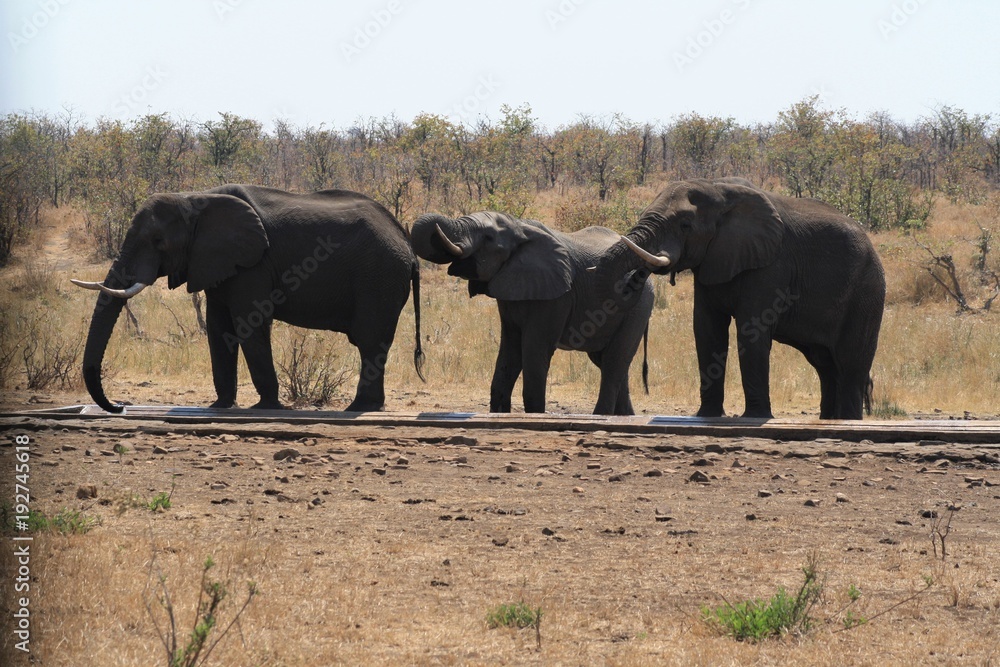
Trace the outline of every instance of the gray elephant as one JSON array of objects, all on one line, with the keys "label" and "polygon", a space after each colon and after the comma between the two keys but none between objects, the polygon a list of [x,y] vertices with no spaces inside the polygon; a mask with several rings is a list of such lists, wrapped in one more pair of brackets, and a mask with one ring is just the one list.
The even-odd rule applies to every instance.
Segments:
[{"label": "gray elephant", "polygon": [[[642,282],[633,286],[635,301],[626,309],[611,301],[603,301],[598,297],[596,276],[587,270],[620,236],[606,228],[592,227],[569,234],[552,231],[537,221],[517,219],[498,212],[480,212],[454,219],[436,214],[423,215],[412,228],[413,247],[420,257],[439,264],[450,264],[448,273],[468,280],[469,296],[484,294],[496,299],[501,322],[501,340],[491,387],[490,408],[492,412],[510,412],[513,387],[523,370],[523,399],[525,412],[544,412],[547,376],[552,356],[557,348],[584,351],[601,371],[600,391],[594,412],[600,414],[634,415],[628,384],[629,367],[647,327],[654,300],[652,287],[642,275]],[[644,360],[643,377],[646,381],[647,370]]]},{"label": "gray elephant", "polygon": [[701,405],[697,415],[706,417],[723,416],[724,384],[731,321],[735,319],[740,367],[745,398],[745,417],[768,418],[772,416],[769,389],[769,356],[773,340],[800,350],[819,375],[821,392],[820,418],[829,419],[861,419],[871,400],[870,371],[876,351],[885,297],[885,280],[881,261],[862,226],[821,201],[786,197],[756,189],[741,179],[678,181],[667,186],[643,212],[636,226],[601,258],[597,271],[610,298],[620,300],[630,291],[622,286],[622,277],[639,268],[662,274],[691,270],[694,275],[694,331],[700,376]]},{"label": "gray elephant", "polygon": [[361,353],[361,369],[356,395],[348,411],[382,410],[384,405],[384,368],[400,314],[413,285],[416,334],[414,362],[420,375],[423,360],[419,330],[419,267],[405,230],[383,206],[361,194],[337,190],[300,194],[246,185],[226,185],[203,192],[153,195],[135,214],[116,259],[102,284],[72,281],[79,286],[102,290],[94,311],[84,353],[83,374],[88,391],[97,404],[109,412],[121,412],[122,407],[107,400],[102,386],[101,365],[109,338],[126,300],[165,275],[171,290],[187,282],[188,292],[205,291],[208,340],[217,399],[211,407],[226,408],[235,406],[237,390],[237,354],[241,348],[260,400],[253,408],[280,408],[278,383],[273,362],[270,333],[273,319],[301,327],[344,332]]}]

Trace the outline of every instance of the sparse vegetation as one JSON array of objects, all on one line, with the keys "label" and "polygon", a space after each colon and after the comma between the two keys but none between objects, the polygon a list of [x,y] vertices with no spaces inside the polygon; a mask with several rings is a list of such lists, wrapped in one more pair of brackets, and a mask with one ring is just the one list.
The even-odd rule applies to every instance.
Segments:
[{"label": "sparse vegetation", "polygon": [[790,596],[782,586],[767,602],[756,599],[731,604],[727,602],[722,606],[702,609],[702,617],[739,641],[758,642],[769,638],[783,636],[790,633],[805,634],[812,628],[815,621],[810,612],[822,596],[823,584],[819,577],[815,561],[811,559],[802,569],[804,580],[796,593]]},{"label": "sparse vegetation", "polygon": [[486,622],[489,628],[504,627],[511,627],[520,629],[535,626],[540,624],[542,616],[542,608],[534,608],[523,602],[518,602],[498,605],[487,614]]},{"label": "sparse vegetation", "polygon": [[302,330],[291,330],[276,361],[280,384],[293,404],[298,407],[309,406],[319,407],[328,404],[350,377],[352,372],[345,368],[335,370],[333,362],[336,357],[324,343],[322,332],[313,332]]},{"label": "sparse vegetation", "polygon": [[43,512],[38,510],[30,509],[25,520],[26,528],[19,526],[13,510],[9,504],[0,504],[0,523],[3,535],[9,535],[54,532],[64,535],[84,534],[100,523],[99,519],[68,508],[63,508],[53,516],[48,516]]},{"label": "sparse vegetation", "polygon": [[[213,651],[225,638],[229,631],[240,618],[258,593],[255,582],[248,582],[246,597],[241,606],[234,611],[227,625],[221,626],[224,604],[229,596],[229,584],[214,579],[208,575],[216,563],[209,556],[203,564],[200,578],[199,591],[191,629],[187,634],[179,627],[174,605],[166,578],[162,573],[158,575],[154,593],[150,592],[148,584],[144,599],[147,613],[155,628],[166,654],[167,667],[192,667],[206,664]],[[155,594],[155,605],[149,598]]]}]

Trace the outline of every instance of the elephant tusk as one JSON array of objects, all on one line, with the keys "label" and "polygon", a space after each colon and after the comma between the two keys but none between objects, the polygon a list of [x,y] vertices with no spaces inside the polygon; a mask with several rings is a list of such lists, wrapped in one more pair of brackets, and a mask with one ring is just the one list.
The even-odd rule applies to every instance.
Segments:
[{"label": "elephant tusk", "polygon": [[449,252],[458,257],[460,257],[464,254],[461,248],[450,240],[441,228],[439,224],[435,224],[435,228],[438,235]]},{"label": "elephant tusk", "polygon": [[71,279],[72,283],[82,288],[94,290],[99,290],[111,296],[128,299],[136,295],[148,286],[145,283],[137,282],[125,290],[109,288],[99,282],[88,282],[75,279]]},{"label": "elephant tusk", "polygon": [[670,265],[671,261],[668,257],[664,257],[659,255],[653,255],[639,246],[626,236],[622,236],[621,238],[627,246],[649,265],[662,268]]},{"label": "elephant tusk", "polygon": [[89,282],[71,278],[70,282],[79,287],[91,290],[99,290],[103,287],[102,283],[96,282]]}]

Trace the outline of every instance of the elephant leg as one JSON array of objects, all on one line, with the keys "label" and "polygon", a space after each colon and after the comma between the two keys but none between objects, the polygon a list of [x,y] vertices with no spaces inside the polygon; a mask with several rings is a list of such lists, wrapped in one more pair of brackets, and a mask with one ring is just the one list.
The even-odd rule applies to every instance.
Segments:
[{"label": "elephant leg", "polygon": [[206,298],[206,324],[213,378],[217,399],[210,407],[215,408],[231,408],[236,406],[237,388],[237,370],[239,343],[230,313],[225,303],[209,294]]},{"label": "elephant leg", "polygon": [[832,414],[828,417],[820,417],[824,418],[858,420],[863,419],[864,405],[864,398],[869,378],[868,373],[859,371],[854,368],[847,372],[842,372],[837,375],[837,385],[835,389],[835,404]]},{"label": "elephant leg", "polygon": [[545,411],[547,376],[556,345],[534,344],[526,341],[526,337],[522,337],[523,382],[522,393],[525,413],[541,413]]},{"label": "elephant leg", "polygon": [[729,345],[729,330],[731,319],[729,315],[712,310],[699,295],[700,290],[696,289],[693,321],[700,378],[700,392],[701,404],[697,413],[698,417],[718,417],[724,415],[725,377]]},{"label": "elephant leg", "polygon": [[521,344],[521,332],[516,326],[501,323],[501,340],[491,385],[490,404],[490,411],[498,413],[509,413],[511,409],[511,398],[517,379],[522,371]]},{"label": "elephant leg", "polygon": [[832,419],[836,411],[838,376],[837,368],[829,351],[826,347],[797,347],[816,371],[820,381],[821,398],[820,419]]},{"label": "elephant leg", "polygon": [[600,353],[590,354],[591,359],[601,370],[601,384],[598,400],[593,414],[620,415],[633,415],[634,411],[631,403],[628,382],[628,374],[629,366],[639,342],[637,340],[634,346],[625,346],[615,337],[612,341],[611,345]]},{"label": "elephant leg", "polygon": [[759,328],[747,327],[749,333],[743,334],[744,327],[737,320],[738,330],[737,337],[740,368],[745,399],[745,410],[742,416],[749,418],[772,418],[769,381],[769,365],[772,340],[769,332],[762,333]]},{"label": "elephant leg", "polygon": [[251,334],[240,343],[255,388],[259,394],[260,400],[251,407],[255,409],[284,409],[279,400],[279,386],[273,360],[271,342],[271,320],[267,319],[258,326],[253,328]]},{"label": "elephant leg", "polygon": [[361,369],[355,397],[351,404],[347,407],[347,411],[357,412],[374,411],[384,410],[385,398],[384,383],[385,367],[391,342],[391,337],[390,342],[373,345],[366,344],[358,346],[361,359]]}]

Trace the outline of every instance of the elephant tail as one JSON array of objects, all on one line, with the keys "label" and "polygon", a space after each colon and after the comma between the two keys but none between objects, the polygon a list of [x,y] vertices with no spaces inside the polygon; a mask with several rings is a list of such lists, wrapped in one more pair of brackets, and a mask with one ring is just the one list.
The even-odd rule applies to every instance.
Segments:
[{"label": "elephant tail", "polygon": [[645,394],[649,395],[648,376],[648,370],[649,370],[647,358],[648,358],[648,339],[649,325],[647,321],[643,337],[643,354],[642,377]]},{"label": "elephant tail", "polygon": [[870,417],[872,413],[873,395],[873,388],[874,386],[872,378],[869,376],[865,384],[863,400],[865,413]]},{"label": "elephant tail", "polygon": [[427,382],[423,372],[425,357],[421,344],[420,321],[420,287],[419,260],[415,259],[411,271],[415,324],[415,338],[414,361],[415,369],[420,379],[424,382]]}]

